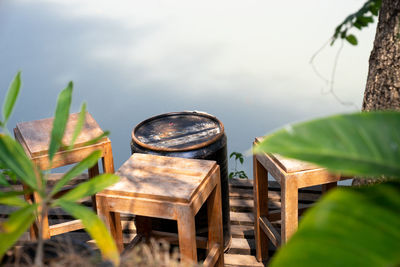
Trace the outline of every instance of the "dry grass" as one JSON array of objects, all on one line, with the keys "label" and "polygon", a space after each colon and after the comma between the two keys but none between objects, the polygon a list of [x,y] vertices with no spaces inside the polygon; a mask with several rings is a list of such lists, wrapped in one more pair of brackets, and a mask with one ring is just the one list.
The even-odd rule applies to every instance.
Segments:
[{"label": "dry grass", "polygon": [[[66,242],[54,241],[46,241],[45,246],[45,257],[43,266],[54,267],[74,266],[79,267],[93,267],[97,266],[106,267],[112,267],[112,263],[103,261],[98,251],[94,251],[84,244],[81,243],[77,244],[69,240],[63,240]],[[164,267],[194,267],[201,266],[201,264],[186,264],[180,263],[177,249],[172,250],[168,243],[160,241],[151,240],[148,244],[141,244],[123,253],[121,257],[121,263],[120,267]],[[36,246],[34,243],[29,243],[29,245],[17,246],[11,249],[4,258],[0,265],[7,267],[32,267],[34,259]]]}]

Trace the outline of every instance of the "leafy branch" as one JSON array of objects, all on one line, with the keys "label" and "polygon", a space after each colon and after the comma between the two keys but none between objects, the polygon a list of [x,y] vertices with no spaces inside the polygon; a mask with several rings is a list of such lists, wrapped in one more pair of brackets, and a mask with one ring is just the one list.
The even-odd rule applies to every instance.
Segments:
[{"label": "leafy branch", "polygon": [[349,30],[354,27],[360,30],[367,27],[374,22],[374,17],[377,16],[381,7],[381,0],[368,0],[358,11],[354,13],[349,15],[341,24],[336,27],[334,34],[332,37],[331,45],[333,45],[337,39],[344,39],[353,45],[357,45],[358,41],[354,34],[349,34]]}]

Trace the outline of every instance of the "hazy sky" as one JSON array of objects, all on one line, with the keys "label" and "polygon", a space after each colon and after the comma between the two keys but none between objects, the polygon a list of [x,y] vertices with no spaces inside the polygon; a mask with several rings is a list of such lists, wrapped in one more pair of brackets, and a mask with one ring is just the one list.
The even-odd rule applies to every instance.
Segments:
[{"label": "hazy sky", "polygon": [[[364,0],[252,1],[136,1],[20,0],[1,0],[0,8],[0,99],[4,98],[5,90],[18,69],[23,70],[24,88],[9,126],[13,127],[16,122],[51,117],[54,110],[57,95],[70,79],[75,82],[73,110],[77,112],[82,101],[87,101],[89,110],[102,127],[111,131],[116,168],[129,156],[130,133],[134,125],[151,116],[166,112],[188,110],[202,110],[215,115],[224,123],[228,137],[228,151],[246,151],[254,138],[292,122],[335,113],[353,111],[354,107],[341,106],[332,96],[324,94],[329,88],[313,71],[309,62],[311,57],[331,36],[335,27],[350,13],[362,6]],[[355,31],[359,41],[357,48],[345,43],[338,62],[334,90],[343,100],[361,104],[368,68],[368,59],[374,37],[375,25],[361,32]],[[314,60],[319,72],[329,78],[340,41],[334,47],[327,46]],[[250,172],[251,158],[246,158],[246,171]]]}]

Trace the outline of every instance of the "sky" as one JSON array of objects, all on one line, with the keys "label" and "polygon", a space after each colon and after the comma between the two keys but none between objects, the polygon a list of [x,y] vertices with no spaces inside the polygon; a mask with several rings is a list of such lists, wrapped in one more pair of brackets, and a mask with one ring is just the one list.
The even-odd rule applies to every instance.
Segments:
[{"label": "sky", "polygon": [[[70,80],[74,81],[72,112],[77,112],[83,100],[88,103],[88,109],[103,129],[110,130],[115,164],[118,168],[130,155],[130,134],[135,125],[151,116],[172,111],[201,110],[215,115],[224,123],[228,141],[228,151],[247,152],[255,136],[260,136],[291,123],[332,114],[357,111],[361,106],[368,69],[368,61],[375,33],[375,24],[361,32],[354,30],[360,45],[355,46],[345,43],[337,60],[333,91],[344,101],[354,103],[349,106],[341,105],[329,92],[330,86],[316,74],[309,61],[320,50],[313,62],[317,71],[329,81],[341,42],[322,48],[332,35],[335,27],[349,14],[362,6],[363,0],[262,1],[258,0],[184,1],[137,1],[119,0],[115,1],[41,0],[1,0],[0,8],[0,101],[4,98],[7,87],[18,70],[22,70],[23,88],[8,128],[14,127],[17,122],[34,120],[53,116],[57,96]],[[251,176],[251,157],[246,157],[243,169]]]}]

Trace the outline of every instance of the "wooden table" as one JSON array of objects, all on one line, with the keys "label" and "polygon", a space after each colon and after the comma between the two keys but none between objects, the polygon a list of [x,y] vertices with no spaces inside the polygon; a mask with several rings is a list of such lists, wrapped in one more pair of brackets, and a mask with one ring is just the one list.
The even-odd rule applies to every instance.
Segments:
[{"label": "wooden table", "polygon": [[[102,151],[102,156],[103,173],[113,173],[114,169],[111,143],[107,136],[93,144],[88,145],[87,142],[104,133],[92,116],[87,112],[81,132],[71,150],[66,150],[62,148],[55,154],[51,165],[48,156],[48,149],[50,141],[53,122],[53,118],[49,118],[26,122],[18,123],[14,131],[15,138],[23,147],[28,156],[40,169],[45,170],[50,168],[55,168],[79,162],[85,158],[91,153],[96,150]],[[43,238],[47,239],[52,236],[84,228],[80,220],[76,220],[49,226],[48,216],[38,219],[43,221],[44,226],[43,233]],[[74,130],[79,117],[79,113],[74,113],[69,116],[64,136],[62,140],[63,144],[69,145],[72,139]],[[89,177],[93,177],[99,175],[99,168],[97,163],[93,167],[88,170]],[[37,225],[35,224],[30,229],[30,233],[31,239],[36,239],[38,235]],[[29,195],[24,196],[28,200],[38,202],[41,197],[37,194]],[[93,197],[94,205],[95,207],[95,198]]]},{"label": "wooden table", "polygon": [[[256,257],[259,262],[268,258],[268,239],[277,247],[287,242],[293,233],[297,230],[299,210],[298,207],[298,192],[299,188],[322,185],[322,191],[325,192],[330,189],[336,187],[338,181],[350,178],[343,178],[338,174],[329,173],[326,169],[301,161],[286,158],[276,154],[271,154],[264,153],[254,155],[253,159],[254,177],[254,188],[253,186],[254,198],[255,236],[256,246]],[[268,213],[268,173],[281,185],[281,209],[280,213]],[[281,220],[281,234],[273,227],[271,221]],[[253,145],[257,145],[263,138],[257,138]]]},{"label": "wooden table", "polygon": [[207,202],[208,222],[208,237],[207,246],[209,253],[204,263],[208,266],[214,265],[223,266],[223,249],[221,195],[219,166],[213,161],[200,160],[158,156],[147,154],[135,153],[126,161],[116,173],[121,177],[120,181],[96,195],[99,216],[105,221],[117,243],[119,250],[123,251],[123,244],[121,226],[121,222],[114,219],[116,213],[126,213],[138,215],[142,220],[136,224],[138,236],[151,235],[151,221],[145,221],[150,217],[177,220],[179,245],[182,260],[189,262],[197,262],[197,251],[195,227],[195,216],[203,204]]}]

